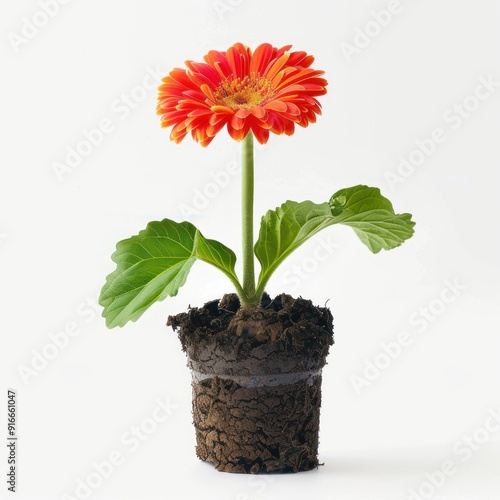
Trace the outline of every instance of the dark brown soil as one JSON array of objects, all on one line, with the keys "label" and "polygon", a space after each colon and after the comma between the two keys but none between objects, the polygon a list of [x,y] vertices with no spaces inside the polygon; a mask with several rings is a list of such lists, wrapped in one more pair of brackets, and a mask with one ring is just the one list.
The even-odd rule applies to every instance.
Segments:
[{"label": "dark brown soil", "polygon": [[197,454],[200,459],[213,463],[219,471],[248,473],[281,471],[304,471],[318,467],[318,439],[321,396],[321,371],[333,339],[332,316],[328,308],[315,307],[310,301],[283,294],[272,300],[265,294],[260,308],[241,309],[237,295],[227,294],[222,299],[209,302],[200,308],[190,308],[188,312],[169,317],[167,324],[177,331],[193,375],[193,416],[197,440]]}]

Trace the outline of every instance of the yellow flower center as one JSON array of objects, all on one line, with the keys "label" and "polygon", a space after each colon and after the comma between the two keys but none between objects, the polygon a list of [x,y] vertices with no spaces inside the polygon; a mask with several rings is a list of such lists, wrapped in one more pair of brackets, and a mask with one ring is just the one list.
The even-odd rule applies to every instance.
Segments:
[{"label": "yellow flower center", "polygon": [[246,76],[242,79],[227,79],[218,86],[214,94],[219,103],[232,109],[252,108],[253,106],[258,105],[269,99],[274,95],[274,91],[271,85],[271,82],[264,78],[260,77],[254,78]]}]

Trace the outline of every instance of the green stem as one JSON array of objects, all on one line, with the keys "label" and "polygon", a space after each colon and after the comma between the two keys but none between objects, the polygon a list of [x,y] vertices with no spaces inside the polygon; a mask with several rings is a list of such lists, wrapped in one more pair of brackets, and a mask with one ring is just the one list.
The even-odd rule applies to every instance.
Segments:
[{"label": "green stem", "polygon": [[254,159],[253,136],[250,131],[242,143],[242,252],[243,274],[243,294],[241,301],[243,307],[254,307],[258,305],[258,300],[255,293],[254,247],[253,226],[254,182]]}]

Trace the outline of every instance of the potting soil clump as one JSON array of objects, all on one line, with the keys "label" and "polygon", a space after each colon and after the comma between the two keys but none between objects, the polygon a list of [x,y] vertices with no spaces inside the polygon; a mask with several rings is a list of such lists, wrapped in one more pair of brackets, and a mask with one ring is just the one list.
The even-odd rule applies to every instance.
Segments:
[{"label": "potting soil clump", "polygon": [[196,433],[198,458],[214,464],[218,471],[249,473],[278,471],[293,472],[315,469],[318,465],[318,439],[321,396],[321,372],[333,340],[333,319],[329,308],[314,306],[311,301],[282,294],[272,300],[266,293],[259,308],[241,309],[238,297],[233,293],[198,308],[190,308],[188,312],[169,317],[167,324],[177,331],[193,377],[193,416]]}]

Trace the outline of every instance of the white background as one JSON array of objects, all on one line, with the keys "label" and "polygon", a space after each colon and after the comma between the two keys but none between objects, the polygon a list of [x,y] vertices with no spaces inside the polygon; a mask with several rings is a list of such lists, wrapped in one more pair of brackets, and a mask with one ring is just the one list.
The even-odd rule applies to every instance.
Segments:
[{"label": "white background", "polygon": [[[410,498],[412,488],[430,499],[500,500],[500,432],[480,430],[500,405],[498,215],[500,86],[480,90],[481,102],[472,97],[482,78],[500,83],[500,6],[498,1],[415,0],[337,1],[201,0],[181,2],[125,0],[72,0],[35,32],[25,27],[29,20],[45,21],[38,1],[2,2],[2,73],[0,98],[3,131],[0,230],[2,363],[1,434],[5,436],[6,388],[18,390],[19,475],[17,499],[59,499],[74,494],[78,478],[84,480],[114,451],[124,459],[90,496],[97,499],[181,499],[255,500],[318,498],[399,500]],[[164,75],[187,59],[199,60],[210,49],[224,50],[238,40],[253,47],[267,40],[278,47],[289,43],[316,56],[315,68],[324,69],[330,84],[319,122],[288,137],[275,137],[256,153],[256,216],[288,199],[326,201],[337,189],[360,183],[379,186],[398,212],[412,212],[417,223],[415,237],[397,250],[372,256],[348,228],[333,227],[307,244],[278,271],[268,290],[272,295],[284,291],[330,305],[335,318],[336,341],[325,369],[320,454],[324,467],[310,473],[256,477],[222,474],[196,459],[190,409],[190,380],[178,339],[165,325],[167,316],[231,291],[230,284],[207,265],[197,263],[180,295],[155,305],[136,323],[111,332],[86,301],[96,299],[106,276],[114,268],[110,258],[116,242],[138,232],[150,220],[183,219],[183,205],[194,205],[196,193],[208,189],[212,196],[204,210],[188,216],[205,234],[239,250],[239,175],[214,194],[212,176],[239,159],[239,148],[223,131],[206,150],[187,138],[180,146],[170,142],[155,113],[157,81],[145,78],[151,71]],[[54,162],[64,163],[68,147],[76,147],[104,119],[113,129],[72,171],[56,176]],[[407,158],[438,127],[447,137],[411,172],[391,187],[386,172],[397,172],[401,155]],[[158,397],[177,406],[135,451],[121,440],[132,426],[151,421]],[[393,342],[404,331],[412,340],[389,365],[357,391],[353,382],[363,376],[368,362],[384,363],[382,343]],[[49,335],[74,327],[78,333],[55,355]],[[448,460],[454,471],[439,488],[424,482]],[[20,373],[43,350],[54,357],[23,378]],[[398,9],[384,28],[375,23],[373,13],[392,6]],[[470,116],[458,119],[456,104],[469,106]],[[461,285],[455,296],[445,291],[447,280]],[[6,471],[6,448],[2,446],[0,471]],[[464,445],[465,436],[474,436],[483,443]],[[363,49],[361,31],[371,32]],[[316,249],[322,245],[330,250],[327,257]],[[347,44],[358,47],[346,58]]]}]

